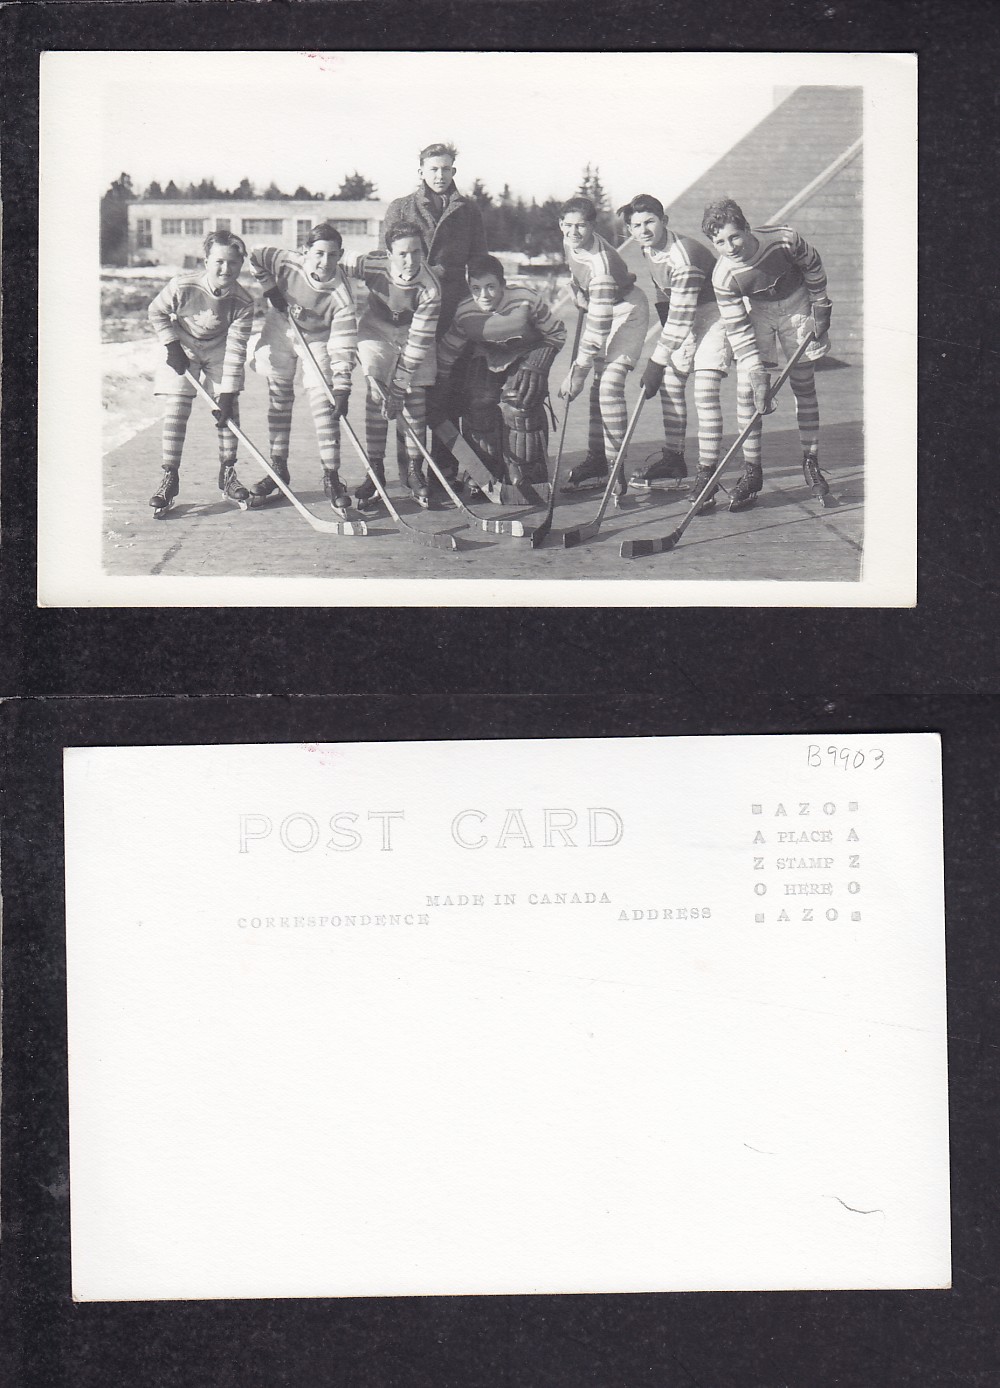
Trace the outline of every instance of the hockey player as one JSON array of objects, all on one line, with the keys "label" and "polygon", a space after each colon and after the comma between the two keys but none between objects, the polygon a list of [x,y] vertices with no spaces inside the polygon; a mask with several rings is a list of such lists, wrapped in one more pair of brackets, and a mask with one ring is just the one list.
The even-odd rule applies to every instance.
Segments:
[{"label": "hockey player", "polygon": [[[660,395],[665,441],[662,455],[631,473],[630,485],[647,491],[653,481],[661,479],[679,480],[687,476],[684,448],[687,420],[686,388],[690,374],[694,372],[694,396],[698,422],[699,465],[694,489],[696,495],[719,462],[722,435],[721,386],[732,358],[712,285],[715,257],[705,244],[669,230],[662,202],[648,194],[640,194],[619,211],[630,234],[641,248],[657,292],[655,304],[661,325],[659,337],[640,378],[647,399]],[[714,499],[706,502],[703,510],[715,504]]]},{"label": "hockey player", "polygon": [[628,372],[636,366],[643,348],[648,320],[648,300],[614,248],[597,233],[595,204],[581,195],[564,204],[560,220],[566,261],[571,274],[571,288],[577,307],[586,313],[578,354],[558,392],[568,402],[580,395],[590,369],[595,370],[590,395],[588,454],[584,462],[571,470],[567,484],[570,489],[602,483],[609,473],[609,458],[615,456],[624,437],[627,421],[625,383]]},{"label": "hockey player", "polygon": [[[287,483],[289,479],[288,454],[296,374],[302,349],[286,318],[293,314],[337,403],[333,406],[308,365],[303,363],[304,381],[316,430],[323,473],[324,491],[334,509],[343,514],[352,502],[340,479],[340,418],[347,414],[352,371],[357,353],[357,317],[353,289],[339,266],[342,254],[342,235],[330,222],[322,222],[312,229],[302,250],[291,251],[269,246],[253,250],[249,256],[253,272],[270,306],[259,338],[252,347],[251,364],[267,377],[269,444],[273,469]],[[265,498],[276,489],[276,483],[268,476],[252,487],[252,493]]]},{"label": "hockey player", "polygon": [[[425,262],[427,245],[419,226],[402,221],[386,229],[387,251],[360,256],[349,274],[366,284],[369,298],[358,325],[358,354],[367,379],[366,420],[367,451],[372,468],[384,485],[384,459],[389,420],[399,414],[423,442],[426,423],[426,388],[434,382],[436,370],[435,336],[441,300],[440,283]],[[415,499],[425,508],[430,502],[420,451],[407,435],[408,484]],[[377,510],[380,505],[372,478],[367,478],[356,493],[357,508],[364,514]]]},{"label": "hockey player", "polygon": [[162,516],[178,495],[178,472],[195,390],[185,372],[207,382],[218,403],[216,416],[220,465],[219,486],[224,496],[246,510],[251,497],[236,475],[237,439],[226,426],[229,420],[239,424],[238,394],[243,388],[247,346],[253,322],[254,299],[237,281],[247,252],[241,239],[229,231],[210,232],[204,243],[204,268],[180,274],[169,280],[149,305],[148,315],[157,337],[166,350],[166,362],[156,371],[154,393],[165,398],[162,444],[163,472],[159,488],[149,501],[156,517]]},{"label": "hockey player", "polygon": [[[810,331],[816,338],[788,378],[795,398],[797,426],[803,453],[803,475],[817,500],[828,496],[829,485],[818,465],[819,414],[813,363],[830,352],[828,332],[832,310],[825,272],[818,252],[788,225],[751,228],[739,205],[728,198],[707,205],[701,228],[720,254],[713,275],[713,286],[738,369],[737,414],[741,431],[757,411],[768,414],[774,407],[769,400],[770,374],[778,365],[778,344],[788,360]],[[762,484],[760,420],[743,446],[745,472],[731,492],[731,510],[742,510],[754,505]]]},{"label": "hockey player", "polygon": [[[533,289],[507,286],[501,262],[489,254],[472,256],[468,268],[469,296],[460,303],[450,327],[438,345],[438,378],[433,393],[433,410],[447,411],[449,403],[463,422],[463,433],[492,472],[516,486],[522,481],[543,482],[548,480],[547,451],[548,427],[544,406],[549,371],[565,341],[566,331],[562,321],[554,317],[540,294]],[[456,375],[462,377],[458,392],[452,390]],[[454,366],[463,357],[458,373]]]}]

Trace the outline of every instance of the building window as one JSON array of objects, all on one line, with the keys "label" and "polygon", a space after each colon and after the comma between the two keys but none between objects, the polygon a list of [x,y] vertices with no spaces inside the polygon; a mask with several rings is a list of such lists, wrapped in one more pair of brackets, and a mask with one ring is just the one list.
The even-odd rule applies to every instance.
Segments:
[{"label": "building window", "polygon": [[312,228],[312,222],[308,219],[298,219],[296,225],[296,244],[299,249],[305,245]]},{"label": "building window", "polygon": [[204,219],[163,218],[161,222],[161,233],[165,236],[199,236],[203,234],[204,228]]},{"label": "building window", "polygon": [[342,234],[349,235],[365,235],[367,232],[367,219],[347,219],[345,220],[336,220],[332,223]]},{"label": "building window", "polygon": [[281,235],[283,231],[283,219],[254,218],[242,218],[242,229],[243,235]]},{"label": "building window", "polygon": [[152,247],[152,219],[137,219],[136,224],[136,243],[137,249],[147,249]]},{"label": "building window", "polygon": [[216,220],[216,231],[230,231],[231,227],[231,219],[227,217],[218,217]]}]

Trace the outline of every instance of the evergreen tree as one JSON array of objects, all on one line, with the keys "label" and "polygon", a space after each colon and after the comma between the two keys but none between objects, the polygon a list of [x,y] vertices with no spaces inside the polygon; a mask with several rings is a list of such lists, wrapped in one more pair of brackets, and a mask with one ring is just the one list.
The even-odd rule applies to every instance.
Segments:
[{"label": "evergreen tree", "polygon": [[128,254],[128,202],[136,197],[131,177],[123,171],[111,184],[101,199],[100,212],[100,253],[102,264],[126,265]]},{"label": "evergreen tree", "polygon": [[300,184],[296,189],[292,197],[297,200],[313,200],[314,194],[307,189],[304,185]]},{"label": "evergreen tree", "polygon": [[273,180],[272,180],[262,195],[263,198],[271,200],[280,200],[288,196],[283,193]]},{"label": "evergreen tree", "polygon": [[474,181],[469,195],[485,215],[487,209],[493,206],[492,199],[482,180],[477,177]]},{"label": "evergreen tree", "polygon": [[370,200],[375,198],[377,194],[377,185],[356,171],[346,176],[337,193],[332,195],[333,200],[358,201]]},{"label": "evergreen tree", "polygon": [[182,196],[179,189],[172,178],[165,187],[163,195],[166,200],[178,200]]},{"label": "evergreen tree", "polygon": [[145,191],[145,198],[148,200],[158,200],[164,198],[164,192],[159,182],[155,180],[148,185]]},{"label": "evergreen tree", "polygon": [[576,195],[588,197],[594,204],[597,211],[597,228],[600,234],[607,239],[613,239],[615,234],[615,224],[609,201],[601,180],[599,166],[592,166],[588,163],[585,167]]},{"label": "evergreen tree", "polygon": [[244,176],[232,193],[233,198],[242,200],[251,199],[256,196],[254,186],[248,177]]}]

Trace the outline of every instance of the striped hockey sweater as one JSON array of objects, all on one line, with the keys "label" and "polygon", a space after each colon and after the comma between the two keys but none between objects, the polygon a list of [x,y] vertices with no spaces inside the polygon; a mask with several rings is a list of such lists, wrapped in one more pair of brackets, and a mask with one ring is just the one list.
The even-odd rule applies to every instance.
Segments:
[{"label": "striped hockey sweater", "polygon": [[[767,226],[751,230],[758,243],[757,249],[750,261],[736,261],[724,255],[717,261],[713,276],[713,286],[736,359],[753,361],[759,358],[751,317],[754,304],[786,299],[804,284],[811,302],[826,298],[827,282],[826,275],[818,252],[789,226]],[[749,300],[749,311],[743,300]]]},{"label": "striped hockey sweater", "polygon": [[450,327],[438,345],[438,363],[441,373],[448,374],[465,345],[473,343],[485,358],[493,372],[505,372],[525,351],[544,344],[560,349],[565,342],[566,330],[562,321],[554,317],[541,295],[531,288],[507,286],[499,303],[490,311],[481,310],[470,295],[460,303]]},{"label": "striped hockey sweater", "polygon": [[635,287],[635,279],[614,247],[595,232],[593,244],[589,250],[574,250],[564,242],[564,254],[571,276],[571,287],[578,307],[586,307],[586,319],[576,363],[586,367],[603,354],[613,325],[613,310]]},{"label": "striped hockey sweater", "polygon": [[642,248],[657,292],[657,302],[669,304],[669,312],[651,359],[662,366],[669,363],[671,353],[682,345],[693,327],[697,309],[705,303],[714,302],[712,279],[716,258],[709,248],[689,237],[676,234],[666,229],[667,243],[662,249]]},{"label": "striped hockey sweater", "polygon": [[215,345],[224,340],[225,348],[221,390],[226,392],[241,391],[248,339],[253,325],[254,303],[252,295],[236,281],[217,295],[209,286],[205,270],[195,270],[171,278],[149,305],[148,316],[158,339],[165,346],[175,341],[197,353],[199,346]]},{"label": "striped hockey sweater", "polygon": [[[263,246],[250,252],[250,265],[263,292],[278,287],[288,301],[297,323],[308,341],[326,343],[332,376],[348,389],[357,349],[357,314],[353,288],[342,270],[338,269],[333,279],[327,282],[318,282],[312,279],[305,267],[303,252]],[[269,314],[278,312],[271,307]]]},{"label": "striped hockey sweater", "polygon": [[441,297],[440,282],[427,265],[422,265],[415,279],[404,283],[396,282],[390,273],[388,256],[382,251],[360,256],[348,273],[365,284],[368,290],[368,301],[359,323],[359,338],[378,338],[390,343],[403,345],[394,377],[402,389],[407,390],[413,376],[434,347]]}]

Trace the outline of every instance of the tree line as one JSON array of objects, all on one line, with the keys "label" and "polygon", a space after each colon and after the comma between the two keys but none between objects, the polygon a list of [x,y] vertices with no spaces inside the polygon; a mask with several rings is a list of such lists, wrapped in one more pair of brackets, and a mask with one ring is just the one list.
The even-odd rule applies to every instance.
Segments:
[{"label": "tree line", "polygon": [[[293,193],[283,192],[274,181],[261,191],[246,176],[231,190],[219,188],[211,178],[179,187],[172,179],[164,186],[154,180],[140,194],[125,171],[107,188],[101,203],[101,263],[125,263],[127,256],[127,202],[137,200],[185,200],[242,199],[364,201],[376,198],[377,185],[356,170],[344,178],[337,192],[328,196],[300,185]],[[562,244],[558,223],[562,199],[549,198],[540,203],[514,194],[506,182],[499,194],[491,195],[481,178],[476,178],[468,192],[482,212],[489,248],[496,251],[512,251],[527,255],[558,254]],[[591,197],[598,210],[598,229],[608,240],[615,237],[615,220],[597,166],[586,165],[574,193]]]}]

